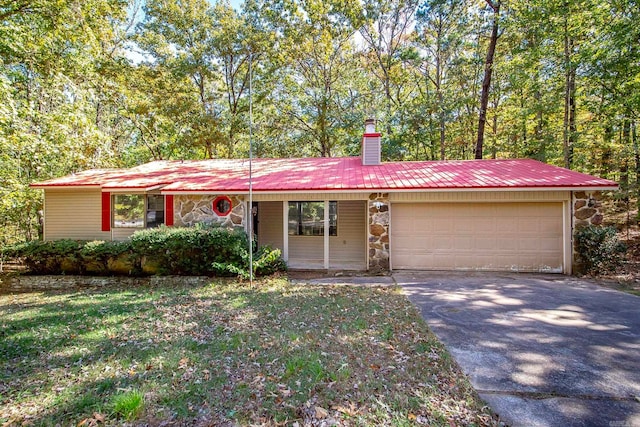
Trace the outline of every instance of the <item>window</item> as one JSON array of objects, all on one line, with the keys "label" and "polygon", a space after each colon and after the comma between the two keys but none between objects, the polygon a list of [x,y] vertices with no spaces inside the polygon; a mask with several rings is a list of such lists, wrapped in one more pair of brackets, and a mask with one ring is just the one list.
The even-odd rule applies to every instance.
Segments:
[{"label": "window", "polygon": [[146,228],[154,228],[164,224],[164,208],[165,200],[164,196],[160,195],[148,195],[147,198],[146,225]]},{"label": "window", "polygon": [[164,223],[164,196],[160,195],[124,194],[117,194],[113,196],[113,226],[116,228],[150,228],[157,227]]},{"label": "window", "polygon": [[145,199],[144,195],[130,195],[118,194],[114,196],[113,210],[114,214],[114,227],[119,227],[140,228],[144,227],[144,221]]},{"label": "window", "polygon": [[213,206],[212,207],[214,212],[219,216],[228,216],[232,209],[232,203],[230,199],[226,196],[217,196],[213,202]]},{"label": "window", "polygon": [[[289,202],[288,209],[288,221],[289,225],[288,230],[288,235],[324,236],[324,214],[325,202],[302,202]],[[329,201],[329,236],[337,236],[337,201]]]}]

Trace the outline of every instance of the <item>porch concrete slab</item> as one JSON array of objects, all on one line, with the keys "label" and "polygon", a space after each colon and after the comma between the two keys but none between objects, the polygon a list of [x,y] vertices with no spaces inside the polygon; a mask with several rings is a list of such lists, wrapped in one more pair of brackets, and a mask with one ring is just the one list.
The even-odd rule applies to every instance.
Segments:
[{"label": "porch concrete slab", "polygon": [[335,285],[358,286],[396,286],[396,282],[392,276],[385,276],[347,275],[342,276],[335,276],[318,278],[304,279],[292,279],[291,283],[300,283],[320,285]]},{"label": "porch concrete slab", "polygon": [[601,287],[589,281],[567,276],[505,273],[397,272],[392,276],[419,310],[431,328],[452,354],[481,396],[508,425],[517,426],[640,426],[640,298]]}]

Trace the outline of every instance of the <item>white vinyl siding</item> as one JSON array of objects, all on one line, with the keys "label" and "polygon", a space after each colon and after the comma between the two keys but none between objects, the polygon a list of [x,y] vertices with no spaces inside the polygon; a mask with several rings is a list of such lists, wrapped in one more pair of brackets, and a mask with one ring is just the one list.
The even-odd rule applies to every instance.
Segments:
[{"label": "white vinyl siding", "polygon": [[563,272],[564,220],[563,202],[468,203],[392,203],[391,216],[391,260],[393,269],[518,271],[529,272]]},{"label": "white vinyl siding", "polygon": [[379,165],[381,161],[381,140],[380,136],[364,136],[362,144],[362,161],[363,165]]},{"label": "white vinyl siding", "polygon": [[101,232],[102,222],[102,194],[100,189],[88,189],[58,190],[46,189],[45,194],[45,216],[44,220],[45,224],[44,236],[46,240],[72,239],[83,240],[110,240],[111,236],[110,232]]},{"label": "white vinyl siding", "polygon": [[260,246],[267,245],[271,246],[273,248],[283,249],[283,223],[282,214],[283,206],[282,202],[260,202],[258,206],[258,242]]},{"label": "white vinyl siding", "polygon": [[522,201],[526,202],[541,201],[565,201],[570,200],[571,196],[570,191],[430,191],[426,192],[393,192],[389,194],[390,203],[399,202],[503,202],[511,202]]},{"label": "white vinyl siding", "polygon": [[324,236],[293,236],[289,235],[289,257],[288,264],[290,268],[313,269],[322,269],[324,266]]},{"label": "white vinyl siding", "polygon": [[337,236],[331,236],[329,240],[329,267],[333,269],[354,269],[361,270],[366,269],[366,228],[367,224],[366,217],[366,202],[362,201],[340,201],[338,204],[338,231]]},{"label": "white vinyl siding", "polygon": [[143,230],[143,228],[127,228],[120,227],[116,228],[112,228],[112,239],[115,241],[124,241],[129,239],[136,231]]}]

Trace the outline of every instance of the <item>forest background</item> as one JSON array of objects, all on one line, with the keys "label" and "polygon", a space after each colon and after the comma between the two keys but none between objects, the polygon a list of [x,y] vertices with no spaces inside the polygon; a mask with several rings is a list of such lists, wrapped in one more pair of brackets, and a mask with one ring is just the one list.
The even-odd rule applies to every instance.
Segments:
[{"label": "forest background", "polygon": [[[254,155],[261,157],[338,156],[359,154],[364,118],[375,117],[383,137],[383,160],[445,160],[478,158],[478,134],[484,136],[479,155],[485,158],[532,158],[619,181],[622,190],[614,195],[620,208],[636,215],[640,175],[640,154],[637,132],[640,105],[640,6],[637,0],[424,0],[248,0],[236,8],[224,1],[183,0],[0,0],[0,244],[37,238],[42,193],[28,188],[29,183],[92,168],[126,167],[157,159],[244,158],[249,152],[249,75],[251,63]],[[483,85],[485,89],[487,108],[481,108]]]}]

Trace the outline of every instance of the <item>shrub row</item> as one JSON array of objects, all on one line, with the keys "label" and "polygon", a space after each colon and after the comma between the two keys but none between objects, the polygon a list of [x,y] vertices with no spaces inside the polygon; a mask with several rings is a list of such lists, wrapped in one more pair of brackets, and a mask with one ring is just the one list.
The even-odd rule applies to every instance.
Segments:
[{"label": "shrub row", "polygon": [[625,244],[619,241],[616,229],[612,227],[587,226],[579,230],[575,236],[575,247],[578,258],[578,262],[579,270],[585,273],[596,275],[612,271],[622,264],[623,260],[622,256],[627,249]]},{"label": "shrub row", "polygon": [[[3,257],[22,261],[33,274],[136,275],[174,275],[249,276],[249,260],[248,239],[245,231],[207,226],[197,226],[192,228],[163,227],[139,231],[133,234],[130,240],[121,242],[61,240],[44,242],[40,241],[33,241],[3,248]],[[265,246],[258,249],[254,256],[253,268],[256,275],[267,275],[286,269],[286,265],[281,256],[280,250]]]}]

